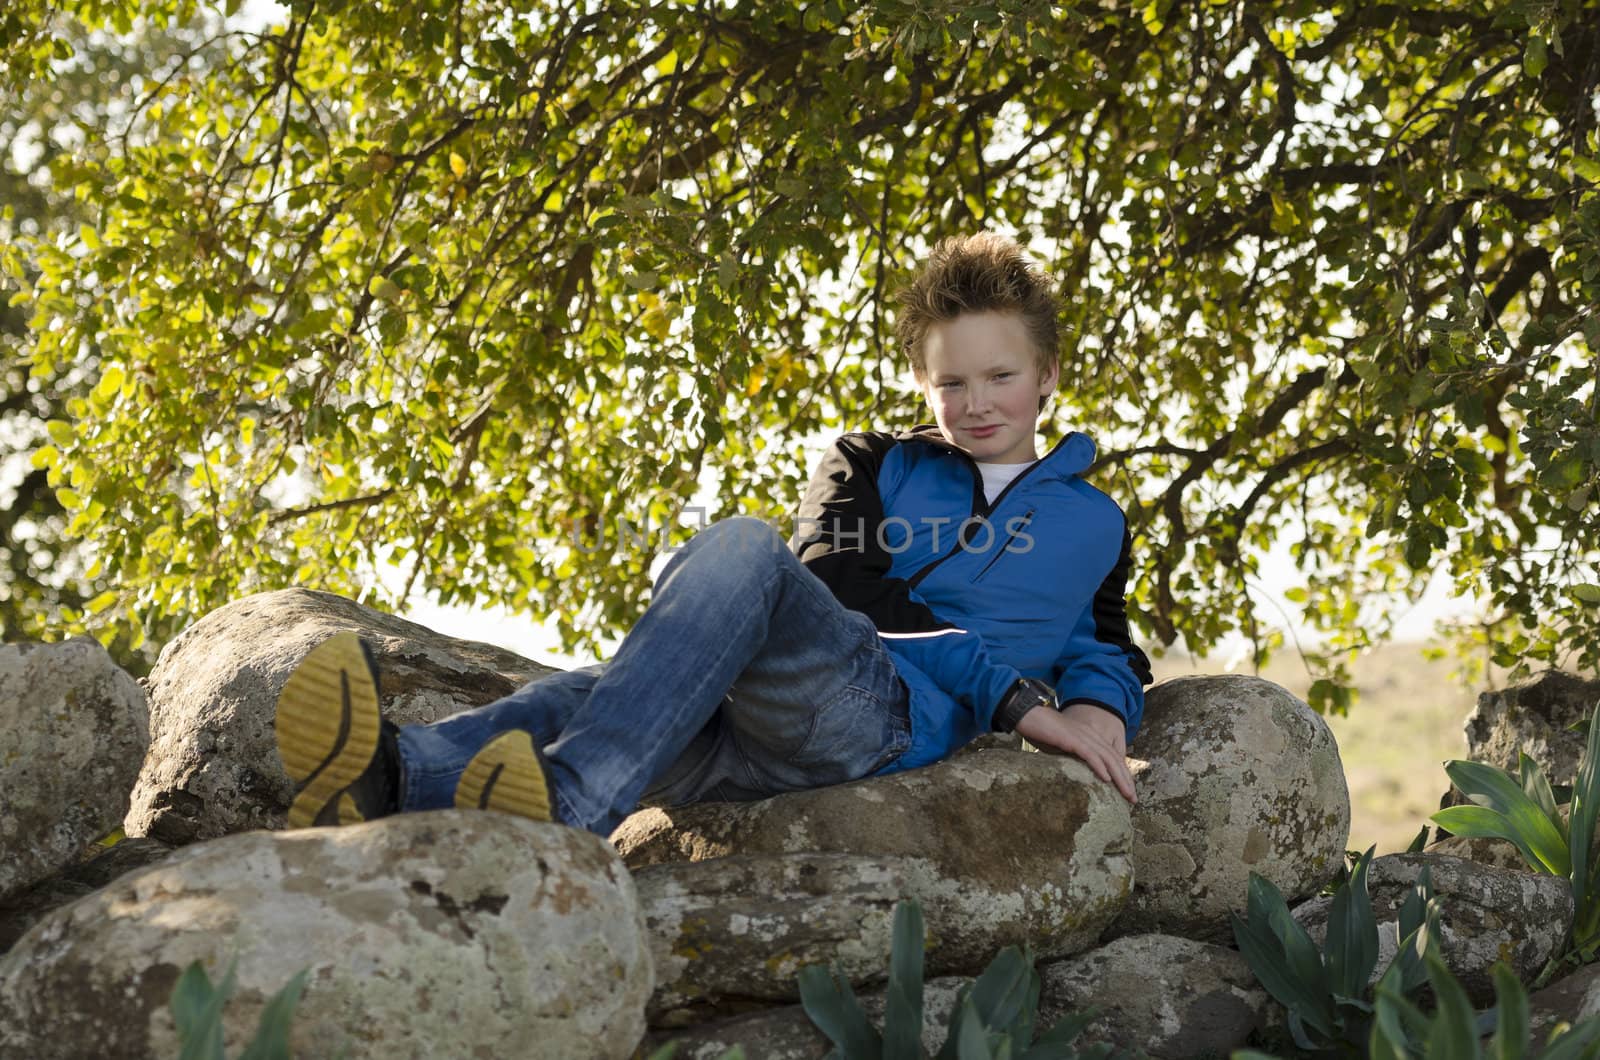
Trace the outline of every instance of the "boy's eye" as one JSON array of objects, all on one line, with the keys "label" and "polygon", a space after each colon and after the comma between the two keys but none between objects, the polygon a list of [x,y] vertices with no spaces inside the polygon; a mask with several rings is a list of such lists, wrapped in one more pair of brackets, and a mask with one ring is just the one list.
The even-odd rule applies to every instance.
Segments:
[{"label": "boy's eye", "polygon": [[938,384],[938,388],[943,389],[949,389],[957,387],[962,384],[958,381],[946,381]]}]

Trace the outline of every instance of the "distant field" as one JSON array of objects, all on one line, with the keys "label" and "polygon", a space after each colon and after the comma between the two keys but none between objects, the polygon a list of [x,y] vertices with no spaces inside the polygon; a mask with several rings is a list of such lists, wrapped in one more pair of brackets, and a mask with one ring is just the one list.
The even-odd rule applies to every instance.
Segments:
[{"label": "distant field", "polygon": [[[1378,854],[1404,850],[1433,810],[1449,784],[1441,763],[1466,755],[1462,723],[1475,705],[1478,692],[1490,687],[1467,689],[1452,682],[1453,659],[1430,662],[1422,657],[1423,642],[1401,642],[1382,646],[1361,659],[1351,668],[1360,696],[1347,717],[1327,718],[1340,749],[1351,793],[1352,825],[1348,849],[1361,850],[1376,842]],[[1305,699],[1311,682],[1297,653],[1280,651],[1258,675]],[[1229,672],[1221,660],[1208,659],[1191,666],[1187,660],[1172,657],[1152,661],[1156,681],[1192,674]],[[1505,686],[1504,673],[1497,670],[1489,675],[1496,688]],[[1230,672],[1252,673],[1247,663]]]}]

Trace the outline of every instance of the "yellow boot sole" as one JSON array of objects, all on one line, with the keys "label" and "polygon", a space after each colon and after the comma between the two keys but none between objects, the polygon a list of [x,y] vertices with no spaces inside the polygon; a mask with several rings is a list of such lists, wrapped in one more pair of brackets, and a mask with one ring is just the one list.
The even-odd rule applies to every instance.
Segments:
[{"label": "yellow boot sole", "polygon": [[514,729],[500,734],[483,747],[469,762],[458,782],[454,803],[459,809],[488,809],[517,815],[537,821],[551,821],[548,789],[545,774],[529,733]]},{"label": "yellow boot sole", "polygon": [[365,819],[345,790],[366,770],[377,752],[381,720],[377,689],[358,635],[341,631],[315,647],[288,677],[278,700],[275,725],[276,743],[287,774],[297,783],[297,793],[289,809],[288,822],[293,829],[321,824],[351,823]]}]

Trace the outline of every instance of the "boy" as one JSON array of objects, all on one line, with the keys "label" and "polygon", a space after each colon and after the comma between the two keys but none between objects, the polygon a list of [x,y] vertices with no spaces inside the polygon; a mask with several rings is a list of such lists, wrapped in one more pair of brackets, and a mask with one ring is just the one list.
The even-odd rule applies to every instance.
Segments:
[{"label": "boy", "polygon": [[990,234],[943,240],[902,295],[896,333],[937,422],[901,433],[847,433],[824,454],[803,501],[790,549],[766,523],[740,516],[707,526],[667,562],[645,613],[609,662],[542,677],[503,699],[429,725],[397,727],[378,716],[375,669],[358,637],[340,633],[312,651],[287,681],[278,705],[276,736],[288,773],[298,784],[289,825],[348,823],[396,812],[456,806],[496,809],[609,834],[637,805],[752,799],[931,764],[988,730],[1016,731],[1039,747],[1075,754],[1132,802],[1134,788],[1123,755],[1140,722],[1149,661],[1129,639],[1124,596],[1132,543],[1118,505],[1079,478],[1096,451],[1088,436],[1073,431],[1039,459],[1034,426],[1058,380],[1058,306],[1045,279],[1014,241]]}]

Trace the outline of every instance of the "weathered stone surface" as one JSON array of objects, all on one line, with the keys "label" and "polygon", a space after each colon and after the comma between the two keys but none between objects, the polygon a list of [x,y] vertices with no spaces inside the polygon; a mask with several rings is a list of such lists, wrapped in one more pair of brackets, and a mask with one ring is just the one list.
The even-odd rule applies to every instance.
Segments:
[{"label": "weathered stone surface", "polygon": [[1089,953],[1041,967],[1040,1027],[1050,1026],[1070,1012],[1095,1008],[1100,1014],[1084,1031],[1084,1040],[1110,1042],[1160,1058],[1223,1056],[1244,1046],[1253,1032],[1265,1025],[1267,1009],[1274,1003],[1257,982],[1244,958],[1235,950],[1178,937],[1153,934],[1122,937]]},{"label": "weathered stone surface", "polygon": [[1473,838],[1451,835],[1426,847],[1424,852],[1435,855],[1457,857],[1493,867],[1516,871],[1530,871],[1526,861],[1514,844],[1506,840],[1485,838]]},{"label": "weathered stone surface", "polygon": [[1600,701],[1600,682],[1557,670],[1545,670],[1524,683],[1480,694],[1476,707],[1464,723],[1470,759],[1517,771],[1519,749],[1541,765],[1553,784],[1569,783],[1576,773],[1584,746],[1585,736],[1568,728],[1576,722],[1587,719]]},{"label": "weathered stone surface", "polygon": [[[811,1022],[801,1006],[792,1004],[674,1031],[658,1031],[647,1037],[635,1054],[635,1060],[647,1060],[655,1051],[670,1042],[678,1042],[675,1060],[720,1060],[728,1049],[739,1046],[749,1060],[822,1060],[830,1054],[833,1045]],[[939,977],[924,982],[922,1044],[925,1054],[935,1056],[945,1040],[950,1017],[962,986],[972,981],[967,977]],[[875,1026],[882,1026],[885,993],[881,990],[856,991],[865,1012]]]},{"label": "weathered stone surface", "polygon": [[115,830],[127,809],[130,792],[149,743],[147,698],[132,677],[119,668],[99,643],[86,637],[55,644],[0,644],[0,899],[24,891],[71,862],[88,843]]},{"label": "weathered stone surface", "polygon": [[[1379,928],[1379,957],[1371,980],[1375,983],[1392,959],[1397,947],[1398,910],[1425,866],[1442,907],[1440,941],[1441,956],[1477,1005],[1487,1005],[1494,999],[1490,970],[1495,961],[1505,959],[1523,982],[1528,982],[1560,948],[1572,915],[1571,891],[1565,880],[1551,876],[1497,868],[1456,857],[1419,853],[1387,855],[1373,860],[1368,873],[1368,887]],[[1322,896],[1299,905],[1291,913],[1319,945],[1325,936],[1331,898]]]},{"label": "weathered stone surface", "polygon": [[927,967],[929,975],[976,972],[1004,945],[1030,943],[1038,959],[1070,955],[1090,946],[1124,902],[1131,881],[1129,806],[1081,762],[1070,757],[987,748],[928,767],[750,803],[710,804],[640,811],[626,820],[611,837],[631,867],[741,855],[848,854],[877,858],[905,876],[907,894],[921,901],[929,936]]},{"label": "weathered stone surface", "polygon": [[1170,679],[1148,690],[1143,727],[1128,756],[1139,798],[1133,814],[1135,883],[1129,902],[1107,936],[1160,932],[1206,941],[1231,942],[1228,911],[1243,909],[1251,871],[1271,880],[1290,900],[1314,893],[1341,865],[1349,828],[1349,793],[1334,738],[1324,721],[1304,703],[1277,685],[1248,676],[1206,676]]},{"label": "weathered stone surface", "polygon": [[1600,963],[1583,967],[1532,994],[1529,999],[1529,1022],[1532,1042],[1542,1044],[1553,1030],[1562,1022],[1574,1026],[1586,1019],[1600,1017]]},{"label": "weathered stone surface", "polygon": [[232,1056],[251,1037],[265,1002],[302,968],[311,971],[292,1027],[291,1050],[296,1056],[328,1056],[348,1047],[351,1057],[519,1056],[559,1058],[628,1056],[644,1032],[644,1007],[653,986],[648,946],[632,880],[608,844],[589,833],[504,815],[450,810],[398,816],[349,827],[240,834],[190,847],[47,916],[0,963],[0,1056],[53,1057],[173,1057],[179,1051],[167,1000],[182,969],[200,959],[215,981],[237,955],[238,988],[226,1010],[227,1053]]},{"label": "weathered stone surface", "polygon": [[143,838],[124,840],[0,903],[0,955],[9,950],[31,926],[51,911],[87,895],[121,876],[154,863],[166,857],[172,848],[157,840]]},{"label": "weathered stone surface", "polygon": [[379,663],[381,705],[386,716],[401,724],[432,721],[499,698],[549,670],[501,648],[452,638],[333,594],[295,589],[249,596],[209,614],[168,644],[150,676],[151,746],[124,825],[128,835],[148,835],[176,845],[257,828],[282,828],[293,789],[277,753],[272,725],[277,697],[288,674],[314,646],[339,630],[354,630],[369,640]]},{"label": "weathered stone surface", "polygon": [[799,1000],[796,976],[801,966],[832,963],[853,982],[866,982],[887,975],[895,904],[910,888],[900,865],[875,858],[833,854],[730,856],[697,862],[661,864],[637,869],[634,878],[651,937],[657,988],[648,1013],[653,1026],[683,1026],[717,1014]]}]

